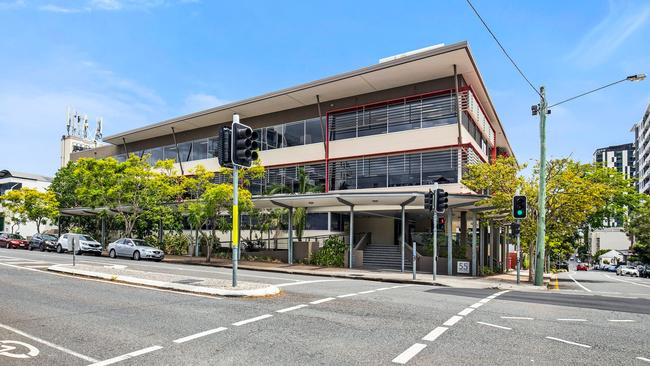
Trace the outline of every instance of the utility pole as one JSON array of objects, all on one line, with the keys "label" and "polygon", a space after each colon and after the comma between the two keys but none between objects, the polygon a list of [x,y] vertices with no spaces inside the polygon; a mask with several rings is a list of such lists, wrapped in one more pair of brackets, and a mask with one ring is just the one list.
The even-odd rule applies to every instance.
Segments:
[{"label": "utility pole", "polygon": [[538,111],[540,118],[540,163],[538,205],[537,239],[536,242],[536,255],[535,278],[534,284],[538,287],[543,285],[544,272],[545,238],[546,190],[546,126],[547,104],[544,86],[540,86],[540,102]]}]

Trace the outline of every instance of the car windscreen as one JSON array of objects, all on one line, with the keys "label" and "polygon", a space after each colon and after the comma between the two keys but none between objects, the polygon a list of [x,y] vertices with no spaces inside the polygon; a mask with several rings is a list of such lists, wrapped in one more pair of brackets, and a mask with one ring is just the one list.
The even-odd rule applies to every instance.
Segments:
[{"label": "car windscreen", "polygon": [[79,236],[80,240],[89,241],[95,241],[92,237],[85,235],[81,235]]},{"label": "car windscreen", "polygon": [[148,246],[148,245],[144,240],[138,239],[132,239],[133,243],[137,246]]},{"label": "car windscreen", "polygon": [[21,235],[17,234],[9,234],[8,237],[10,239],[23,239],[23,237]]},{"label": "car windscreen", "polygon": [[41,237],[43,240],[47,240],[56,241],[57,239],[57,237],[52,235],[50,235],[44,234],[46,235],[41,235]]}]

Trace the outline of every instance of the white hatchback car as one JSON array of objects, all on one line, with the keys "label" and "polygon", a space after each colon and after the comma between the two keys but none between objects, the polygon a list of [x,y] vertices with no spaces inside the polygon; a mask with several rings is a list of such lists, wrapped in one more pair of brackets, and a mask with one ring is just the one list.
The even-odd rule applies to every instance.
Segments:
[{"label": "white hatchback car", "polygon": [[625,276],[625,275],[629,275],[633,277],[639,277],[639,272],[637,268],[633,266],[621,266],[620,275]]},{"label": "white hatchback car", "polygon": [[79,247],[76,247],[76,254],[91,253],[97,256],[101,256],[102,251],[102,247],[100,243],[94,240],[90,235],[82,234],[67,233],[60,236],[56,244],[56,253],[73,252],[72,243],[70,239],[72,235],[77,235],[79,238]]}]

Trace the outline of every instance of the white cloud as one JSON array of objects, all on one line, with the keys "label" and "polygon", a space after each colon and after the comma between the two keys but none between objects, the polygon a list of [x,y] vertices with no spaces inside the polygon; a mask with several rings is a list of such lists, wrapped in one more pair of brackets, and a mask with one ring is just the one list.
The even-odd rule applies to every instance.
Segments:
[{"label": "white cloud", "polygon": [[47,5],[40,6],[37,10],[43,11],[61,13],[77,13],[82,11],[82,9],[65,7],[52,4],[45,4]]},{"label": "white cloud", "polygon": [[[86,0],[77,6],[70,6],[68,2],[57,2],[54,0],[54,2],[37,7],[38,10],[43,11],[61,13],[73,13],[99,11],[139,10],[151,9],[164,6],[169,6],[177,4],[186,4],[199,3],[201,0]],[[15,2],[7,3],[6,8],[21,6],[25,5],[24,0],[16,0]],[[0,2],[0,11],[5,3]]]},{"label": "white cloud", "polygon": [[605,61],[612,56],[617,49],[627,40],[638,31],[644,27],[650,17],[650,5],[641,6],[640,3],[631,4],[618,2],[610,2],[610,8],[606,17],[589,31],[582,39],[576,48],[568,55],[568,59],[578,62],[582,65],[591,66],[597,65]]},{"label": "white cloud", "polygon": [[182,108],[182,113],[192,113],[212,108],[226,104],[230,103],[230,101],[216,97],[212,95],[200,93],[196,93],[190,95],[186,97]]}]

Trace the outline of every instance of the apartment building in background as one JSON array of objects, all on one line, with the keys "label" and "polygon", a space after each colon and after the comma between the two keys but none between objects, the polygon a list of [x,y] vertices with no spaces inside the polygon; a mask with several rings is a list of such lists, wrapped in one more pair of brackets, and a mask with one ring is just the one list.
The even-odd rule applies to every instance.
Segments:
[{"label": "apartment building in background", "polygon": [[[354,245],[354,266],[393,268],[400,264],[402,251],[414,243],[424,258],[432,230],[438,228],[423,207],[423,195],[437,183],[450,194],[450,208],[445,215],[446,221],[438,254],[447,253],[449,248],[463,246],[451,263],[441,255],[440,274],[446,270],[457,273],[456,262],[467,260],[479,266],[493,266],[504,263],[506,258],[505,229],[493,224],[489,229],[479,230],[475,203],[484,196],[467,188],[461,181],[468,164],[491,161],[499,155],[514,154],[467,42],[445,46],[441,45],[386,59],[367,67],[115,134],[103,138],[108,145],[71,153],[73,161],[82,157],[114,157],[122,162],[131,154],[149,157],[151,164],[161,159],[173,159],[179,172],[189,175],[198,163],[215,172],[220,168],[215,154],[219,127],[230,125],[233,113],[239,113],[242,123],[252,126],[260,136],[260,160],[266,168],[265,178],[251,182],[250,188],[256,207],[261,209],[306,207],[308,213],[306,238],[339,233]],[[299,174],[307,174],[313,192],[298,194]],[[242,230],[242,236],[246,238],[249,230]],[[479,234],[472,239],[472,230]],[[268,192],[281,192],[270,196]]]},{"label": "apartment building in background", "polygon": [[624,174],[627,179],[636,177],[635,160],[634,158],[635,154],[634,143],[626,143],[628,144],[615,145],[596,149],[593,155],[594,161],[610,168],[614,168],[618,171]]},{"label": "apartment building in background", "polygon": [[635,168],[638,191],[641,193],[650,194],[650,104],[649,104],[639,122],[634,125],[631,130],[634,134],[634,154]]}]

